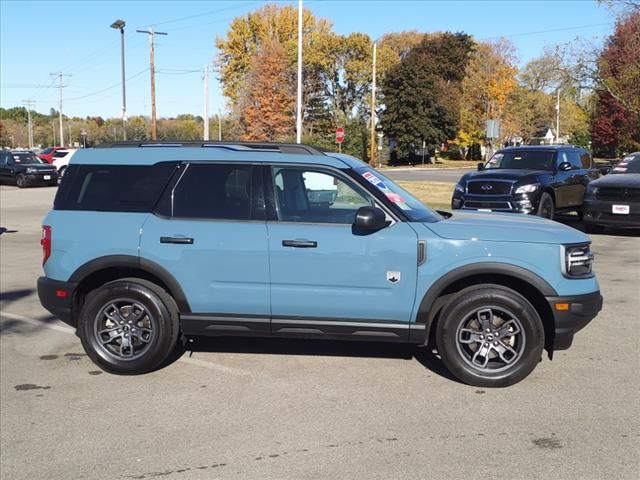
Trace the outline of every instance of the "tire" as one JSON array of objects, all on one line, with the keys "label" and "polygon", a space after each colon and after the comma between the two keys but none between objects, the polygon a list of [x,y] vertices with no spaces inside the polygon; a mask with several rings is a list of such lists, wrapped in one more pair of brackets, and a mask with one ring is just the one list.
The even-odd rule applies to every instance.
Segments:
[{"label": "tire", "polygon": [[540,199],[537,211],[537,215],[541,217],[553,220],[555,213],[555,205],[552,196],[546,192],[542,194]]},{"label": "tire", "polygon": [[22,174],[18,174],[16,178],[16,184],[18,187],[19,188],[24,188],[28,186],[25,176]]},{"label": "tire", "polygon": [[[165,291],[154,283],[136,278],[125,278],[105,284],[88,295],[80,314],[78,330],[84,349],[93,362],[105,371],[116,374],[142,374],[156,369],[161,366],[176,346],[179,332],[179,323],[177,307],[171,296]],[[130,319],[131,314],[137,318]]]},{"label": "tire", "polygon": [[585,222],[584,225],[584,229],[586,233],[593,234],[600,234],[604,233],[605,228],[604,226]]},{"label": "tire", "polygon": [[451,373],[464,383],[480,387],[505,387],[519,382],[532,372],[541,358],[544,342],[544,329],[539,315],[526,298],[511,289],[499,285],[483,284],[466,288],[453,296],[442,312],[436,331],[437,348],[444,364]]}]

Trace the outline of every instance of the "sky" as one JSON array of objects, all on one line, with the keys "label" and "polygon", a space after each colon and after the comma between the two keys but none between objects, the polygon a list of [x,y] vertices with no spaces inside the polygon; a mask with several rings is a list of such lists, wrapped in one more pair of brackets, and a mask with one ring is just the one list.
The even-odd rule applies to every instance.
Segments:
[{"label": "sky", "polygon": [[[121,85],[120,32],[109,27],[117,18],[125,21],[126,94],[128,115],[150,115],[149,36],[135,31],[150,28],[169,35],[155,37],[157,117],[174,117],[180,113],[203,114],[204,104],[203,68],[216,57],[215,36],[225,36],[232,19],[254,10],[268,2],[261,1],[180,1],[176,0],[120,1],[81,0],[73,1],[0,0],[0,106],[4,108],[22,106],[24,100],[35,100],[34,110],[44,113],[58,107],[60,90],[56,87],[59,79],[49,73],[63,72],[63,113],[69,116],[84,116],[120,117],[122,101]],[[363,32],[375,39],[390,31],[417,30],[423,32],[446,31],[464,31],[479,40],[507,37],[515,44],[520,65],[542,54],[545,47],[568,42],[579,36],[599,45],[614,30],[615,15],[605,6],[593,0],[501,1],[410,1],[304,0],[304,7],[311,10],[315,16],[329,19],[337,33]],[[216,75],[213,71],[209,77],[209,113],[225,111],[225,102]],[[276,3],[297,5],[297,1],[281,1]]]}]

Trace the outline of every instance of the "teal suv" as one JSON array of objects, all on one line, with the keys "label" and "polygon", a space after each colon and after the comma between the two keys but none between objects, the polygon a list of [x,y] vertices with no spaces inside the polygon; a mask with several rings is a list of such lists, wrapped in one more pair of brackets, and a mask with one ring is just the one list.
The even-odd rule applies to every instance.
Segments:
[{"label": "teal suv", "polygon": [[226,143],[128,144],[81,150],[73,158],[43,225],[44,276],[37,283],[42,306],[76,329],[89,358],[106,371],[121,374],[137,374],[160,368],[179,342],[196,335],[307,338],[411,343],[436,347],[445,366],[461,381],[478,386],[506,386],[524,379],[538,363],[545,348],[549,353],[570,347],[575,333],[596,317],[603,303],[593,271],[589,237],[576,230],[543,218],[495,213],[433,211],[367,164],[344,154],[326,153],[305,145]]}]

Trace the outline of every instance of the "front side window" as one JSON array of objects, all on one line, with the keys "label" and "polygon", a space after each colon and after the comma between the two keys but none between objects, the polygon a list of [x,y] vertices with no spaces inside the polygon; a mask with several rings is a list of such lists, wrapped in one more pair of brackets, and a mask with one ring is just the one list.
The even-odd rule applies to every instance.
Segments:
[{"label": "front side window", "polygon": [[293,167],[273,167],[272,171],[277,212],[279,220],[290,222],[349,224],[354,222],[356,213],[359,208],[365,206],[373,206],[376,202],[363,192],[360,188],[331,172]]},{"label": "front side window", "polygon": [[179,182],[174,188],[172,194],[173,201],[172,216],[179,218],[217,219],[224,220],[249,220],[251,216],[252,194],[252,169],[251,165],[226,164],[190,164]]},{"label": "front side window", "polygon": [[573,169],[581,169],[583,168],[582,163],[579,152],[574,150],[570,150],[567,154],[569,161],[571,164]]}]

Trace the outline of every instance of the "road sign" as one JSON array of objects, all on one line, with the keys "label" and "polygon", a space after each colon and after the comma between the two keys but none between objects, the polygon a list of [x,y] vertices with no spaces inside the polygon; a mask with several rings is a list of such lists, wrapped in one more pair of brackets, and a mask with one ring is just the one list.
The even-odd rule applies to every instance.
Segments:
[{"label": "road sign", "polygon": [[340,144],[343,142],[345,134],[344,130],[342,127],[338,127],[336,130],[336,142]]}]

